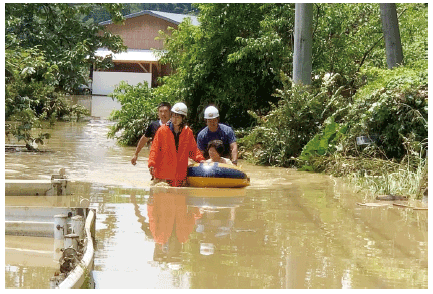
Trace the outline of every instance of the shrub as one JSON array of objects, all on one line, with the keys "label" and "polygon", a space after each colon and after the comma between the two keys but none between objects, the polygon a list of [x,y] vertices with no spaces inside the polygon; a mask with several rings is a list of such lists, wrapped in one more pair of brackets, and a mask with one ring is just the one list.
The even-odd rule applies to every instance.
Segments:
[{"label": "shrub", "polygon": [[32,109],[28,108],[16,112],[9,118],[13,121],[11,123],[5,124],[5,133],[7,137],[13,136],[18,141],[24,141],[28,150],[35,149],[35,144],[43,144],[45,139],[50,139],[50,133],[40,133],[36,136],[33,136],[32,129],[37,128],[41,128],[41,120],[37,117]]},{"label": "shrub", "polygon": [[341,95],[341,91],[344,87],[339,87],[333,91],[329,91],[335,86],[335,81],[338,79],[339,75],[332,76],[328,79],[324,79],[318,89],[309,89],[295,85],[293,87],[288,75],[282,74],[281,78],[283,82],[283,89],[277,91],[275,95],[280,98],[278,105],[272,105],[272,109],[267,115],[260,117],[250,111],[250,114],[256,118],[258,125],[252,129],[251,133],[240,140],[240,149],[245,157],[259,164],[268,164],[282,166],[288,166],[294,163],[294,158],[300,155],[303,147],[322,129],[324,121],[332,115],[336,121],[341,118],[346,109],[346,102]]},{"label": "shrub", "polygon": [[428,109],[427,90],[428,86],[427,67],[427,62],[421,61],[413,67],[400,67],[390,70],[371,68],[362,73],[367,77],[368,84],[361,88],[353,98],[353,103],[348,114],[344,119],[349,128],[349,133],[345,143],[352,145],[349,154],[356,155],[355,137],[365,135],[377,135],[379,139],[377,145],[383,152],[384,158],[394,158],[400,161],[406,154],[404,144],[409,138],[412,143],[426,143],[428,135]]},{"label": "shrub", "polygon": [[118,85],[110,96],[111,97],[117,99],[121,105],[121,109],[113,111],[110,116],[110,119],[116,121],[115,125],[111,126],[108,135],[109,138],[116,138],[121,145],[126,145],[131,146],[136,145],[141,136],[143,135],[149,122],[154,119],[157,119],[157,106],[163,99],[161,95],[153,95],[152,89],[148,87],[147,82],[140,83],[134,86],[130,85],[123,81]]},{"label": "shrub", "polygon": [[6,135],[15,137],[18,141],[23,141],[30,146],[35,142],[43,145],[43,139],[49,138],[49,134],[47,133],[34,137],[31,131],[35,128],[40,128],[43,121],[49,118],[52,125],[58,119],[70,118],[75,116],[78,120],[83,115],[88,113],[84,107],[76,105],[71,105],[60,93],[56,91],[56,77],[59,73],[57,67],[46,61],[42,51],[37,48],[30,48],[24,49],[16,45],[6,50],[5,83],[5,120],[14,122],[5,125]]},{"label": "shrub", "polygon": [[305,164],[302,167],[303,170],[312,170],[319,171],[317,167],[311,166],[315,164],[311,161],[314,157],[321,156],[328,156],[338,150],[341,150],[341,145],[338,145],[341,138],[343,137],[347,130],[347,126],[345,125],[341,126],[334,121],[334,117],[331,116],[325,123],[325,127],[322,132],[317,134],[304,146],[301,154],[298,159]]}]

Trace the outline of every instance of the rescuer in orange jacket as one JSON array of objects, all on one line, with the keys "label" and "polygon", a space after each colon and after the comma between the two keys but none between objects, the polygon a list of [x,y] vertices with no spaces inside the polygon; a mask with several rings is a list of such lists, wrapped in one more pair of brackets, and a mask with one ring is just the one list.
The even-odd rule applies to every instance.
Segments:
[{"label": "rescuer in orange jacket", "polygon": [[160,127],[156,133],[150,150],[148,164],[151,175],[155,178],[157,182],[164,181],[168,183],[172,186],[183,186],[186,184],[188,161],[188,157],[197,162],[205,160],[202,154],[198,148],[191,129],[185,125],[184,121],[187,114],[187,106],[183,103],[176,103],[171,110],[171,119],[167,124]]}]

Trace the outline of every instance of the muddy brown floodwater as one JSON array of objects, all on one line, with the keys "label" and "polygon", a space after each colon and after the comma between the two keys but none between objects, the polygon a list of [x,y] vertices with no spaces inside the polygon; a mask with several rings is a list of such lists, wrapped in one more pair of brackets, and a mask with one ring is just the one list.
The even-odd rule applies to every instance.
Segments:
[{"label": "muddy brown floodwater", "polygon": [[[105,137],[111,123],[101,119],[78,123],[59,123],[49,131],[53,137],[41,148],[49,152],[37,153],[6,153],[5,158],[5,179],[48,179],[62,167],[66,168],[67,175],[73,182],[73,195],[70,199],[54,200],[49,197],[6,197],[6,205],[73,205],[77,198],[89,198],[91,207],[97,209],[96,244],[93,277],[97,289],[135,288],[142,289],[196,288],[271,289],[295,288],[299,289],[370,288],[428,288],[428,212],[395,206],[367,207],[356,203],[372,200],[363,193],[356,192],[340,180],[320,174],[312,174],[291,169],[253,166],[241,161],[242,166],[251,179],[251,186],[244,189],[149,188],[150,179],[147,167],[147,148],[141,152],[136,167],[129,163],[135,147],[119,147],[114,141]],[[5,283],[7,288],[49,288],[49,280],[56,266],[52,259],[52,239],[29,237],[5,236]]]}]

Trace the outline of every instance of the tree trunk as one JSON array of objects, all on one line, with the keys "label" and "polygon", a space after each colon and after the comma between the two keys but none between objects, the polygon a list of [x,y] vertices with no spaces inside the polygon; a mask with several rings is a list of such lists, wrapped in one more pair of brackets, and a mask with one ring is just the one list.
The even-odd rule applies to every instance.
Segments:
[{"label": "tree trunk", "polygon": [[311,85],[312,58],[312,30],[313,8],[313,3],[295,3],[295,8],[294,50],[293,67],[293,79],[294,83],[298,84]]},{"label": "tree trunk", "polygon": [[399,30],[399,27],[395,3],[381,3],[380,8],[382,23],[382,27],[385,41],[386,55],[388,68],[390,69],[403,63],[403,57],[402,48]]}]

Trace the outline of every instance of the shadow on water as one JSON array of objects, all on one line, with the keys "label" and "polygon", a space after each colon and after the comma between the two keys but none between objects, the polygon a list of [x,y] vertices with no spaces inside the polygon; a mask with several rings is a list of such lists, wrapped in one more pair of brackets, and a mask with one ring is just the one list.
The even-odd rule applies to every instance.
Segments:
[{"label": "shadow on water", "polygon": [[[339,179],[282,168],[259,167],[240,162],[251,179],[251,186],[241,189],[151,188],[147,165],[147,150],[141,151],[137,166],[129,164],[135,147],[119,147],[105,136],[111,122],[97,120],[86,123],[61,123],[52,130],[54,134],[46,147],[54,151],[56,155],[38,154],[6,154],[5,159],[6,172],[6,178],[46,178],[61,167],[66,167],[68,176],[75,181],[74,195],[89,199],[91,208],[97,209],[95,261],[93,275],[97,289],[133,288],[146,289],[195,288],[273,289],[340,288],[428,288],[428,213],[396,206],[363,207],[356,204],[367,199],[364,194],[355,192]],[[49,266],[28,271],[24,265],[9,264],[6,258],[6,287],[18,287],[39,288],[40,284],[28,281],[32,275],[42,279]],[[17,201],[7,198],[6,205]]]}]

